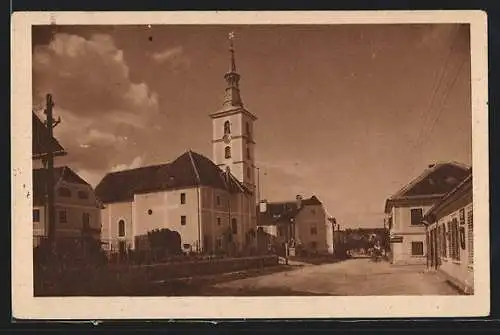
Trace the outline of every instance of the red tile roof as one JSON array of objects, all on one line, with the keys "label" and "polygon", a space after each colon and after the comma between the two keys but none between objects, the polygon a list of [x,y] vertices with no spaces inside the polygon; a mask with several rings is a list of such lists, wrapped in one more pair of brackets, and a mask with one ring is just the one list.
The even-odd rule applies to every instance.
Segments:
[{"label": "red tile roof", "polygon": [[134,194],[148,193],[166,190],[188,188],[198,186],[209,186],[218,189],[227,190],[234,193],[241,192],[251,192],[233,176],[224,172],[209,159],[202,155],[189,150],[170,163],[144,167],[128,170],[109,173],[103,178],[96,188],[96,193],[99,199],[104,203],[109,203],[127,201],[133,200]]}]

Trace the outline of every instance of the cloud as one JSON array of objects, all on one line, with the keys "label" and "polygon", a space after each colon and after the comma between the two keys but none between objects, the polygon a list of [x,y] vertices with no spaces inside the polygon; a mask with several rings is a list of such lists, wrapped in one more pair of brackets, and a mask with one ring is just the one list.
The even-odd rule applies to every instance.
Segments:
[{"label": "cloud", "polygon": [[183,53],[183,49],[181,46],[177,46],[179,47],[169,48],[164,50],[160,52],[157,52],[153,53],[151,57],[158,63],[163,63],[168,60],[170,60],[182,54]]},{"label": "cloud", "polygon": [[185,55],[183,46],[176,46],[178,47],[168,48],[162,51],[151,54],[150,57],[158,64],[168,64],[172,70],[176,71],[188,68],[190,66],[190,62],[189,58]]},{"label": "cloud", "polygon": [[[157,124],[160,116],[158,95],[144,82],[131,80],[130,69],[123,50],[119,49],[110,35],[96,34],[88,38],[71,34],[61,33],[55,35],[48,44],[34,47],[33,54],[33,102],[36,108],[44,105],[45,94],[52,93],[55,104],[54,111],[56,119],[59,115],[63,121],[53,130],[55,135],[68,153],[67,157],[59,158],[57,163],[70,166],[94,181],[98,179],[122,162],[131,161],[136,164],[143,164],[133,158],[143,155],[139,148],[151,142],[152,132],[147,130]],[[44,115],[39,116],[44,119]]]},{"label": "cloud", "polygon": [[88,39],[75,35],[62,33],[56,35],[48,45],[38,46],[34,49],[33,62],[33,78],[36,98],[42,96],[49,91],[54,94],[54,98],[58,106],[79,115],[98,115],[102,118],[115,118],[117,113],[121,114],[154,113],[158,111],[158,97],[156,93],[151,91],[145,83],[136,83],[131,81],[129,68],[124,58],[123,51],[117,48],[112,38],[108,35],[97,34]]}]

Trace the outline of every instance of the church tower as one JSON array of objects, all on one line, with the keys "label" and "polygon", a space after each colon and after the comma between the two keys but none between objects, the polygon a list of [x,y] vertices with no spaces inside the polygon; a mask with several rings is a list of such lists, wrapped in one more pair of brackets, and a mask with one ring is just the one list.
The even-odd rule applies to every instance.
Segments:
[{"label": "church tower", "polygon": [[229,169],[234,176],[247,187],[253,191],[255,190],[255,163],[254,165],[255,143],[253,134],[254,126],[254,122],[258,119],[244,107],[240,93],[239,84],[240,76],[237,72],[236,67],[234,45],[233,46],[234,33],[229,33],[230,53],[230,70],[223,76],[226,82],[226,86],[223,104],[220,110],[210,115],[212,119],[213,127],[213,160],[219,167],[225,171]]}]

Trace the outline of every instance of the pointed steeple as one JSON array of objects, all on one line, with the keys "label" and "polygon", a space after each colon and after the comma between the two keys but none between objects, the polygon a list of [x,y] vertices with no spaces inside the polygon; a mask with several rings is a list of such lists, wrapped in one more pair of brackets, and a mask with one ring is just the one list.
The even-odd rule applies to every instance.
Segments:
[{"label": "pointed steeple", "polygon": [[239,89],[239,84],[240,76],[237,72],[236,67],[234,46],[233,41],[235,37],[234,32],[229,33],[229,39],[230,45],[229,50],[231,55],[231,59],[230,70],[224,75],[227,85],[225,90],[225,94],[223,106],[224,108],[239,107],[243,107],[243,103],[241,97]]}]

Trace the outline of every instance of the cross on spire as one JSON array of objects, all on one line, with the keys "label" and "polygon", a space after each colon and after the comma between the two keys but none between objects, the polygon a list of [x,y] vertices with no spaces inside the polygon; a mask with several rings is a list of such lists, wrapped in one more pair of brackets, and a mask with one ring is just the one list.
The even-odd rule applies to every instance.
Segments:
[{"label": "cross on spire", "polygon": [[231,31],[228,36],[230,44],[230,48],[229,49],[231,53],[231,72],[236,72],[235,58],[234,51],[234,45],[233,41],[235,38],[235,33],[232,31]]}]

